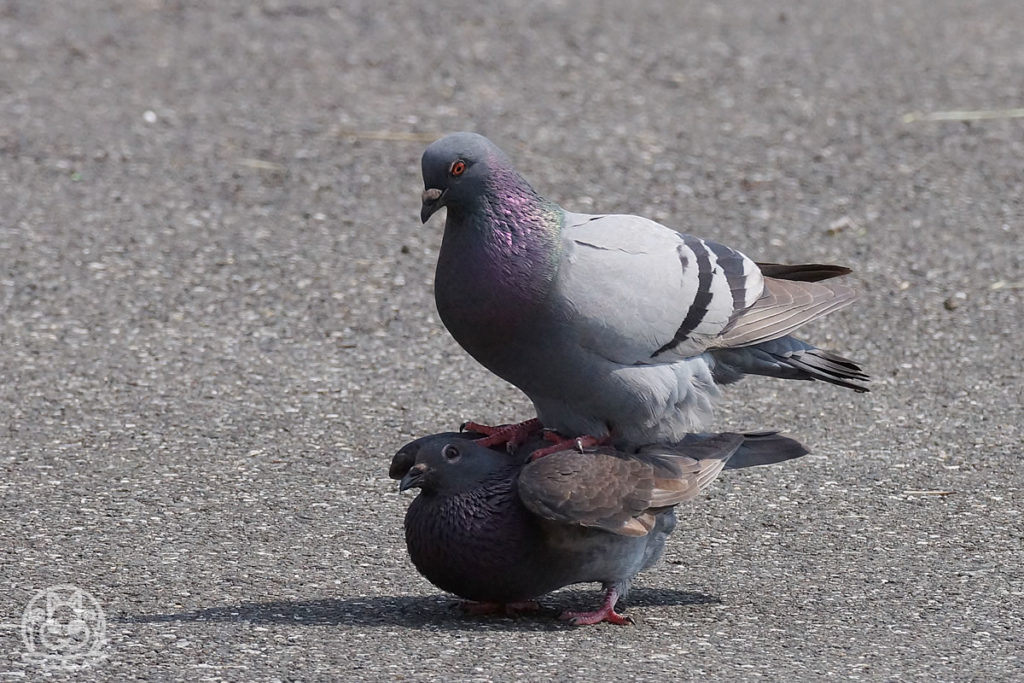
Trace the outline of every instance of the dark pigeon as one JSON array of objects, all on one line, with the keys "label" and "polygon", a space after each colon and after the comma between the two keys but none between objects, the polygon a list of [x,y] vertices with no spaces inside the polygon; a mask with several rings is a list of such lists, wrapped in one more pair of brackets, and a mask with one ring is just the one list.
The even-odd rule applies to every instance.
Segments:
[{"label": "dark pigeon", "polygon": [[841,266],[759,264],[733,248],[676,231],[642,216],[573,213],[540,196],[494,143],[474,133],[452,133],[430,144],[422,156],[424,189],[421,217],[424,222],[441,207],[448,208],[433,292],[441,319],[458,343],[489,370],[521,389],[534,403],[539,419],[493,433],[484,445],[521,440],[542,426],[568,437],[586,436],[589,443],[612,442],[620,446],[673,442],[707,427],[720,386],[752,373],[787,379],[819,380],[865,392],[868,377],[856,363],[789,335],[802,325],[854,302],[856,292],[834,279],[851,271]]},{"label": "dark pigeon", "polygon": [[616,602],[627,593],[632,578],[659,560],[667,537],[676,526],[675,505],[698,496],[723,470],[780,462],[808,453],[796,440],[770,432],[753,434],[689,435],[673,447],[647,446],[629,453],[606,446],[583,453],[569,449],[531,460],[530,455],[538,443],[523,443],[513,455],[477,444],[470,433],[444,433],[421,438],[406,445],[394,456],[389,475],[401,481],[400,490],[419,488],[421,493],[410,504],[405,519],[405,536],[410,557],[420,573],[439,588],[488,607],[516,606],[565,586],[583,582],[601,582],[606,592],[602,607],[592,612],[566,612],[561,617],[577,625],[607,621],[620,624],[630,621],[615,611]]}]

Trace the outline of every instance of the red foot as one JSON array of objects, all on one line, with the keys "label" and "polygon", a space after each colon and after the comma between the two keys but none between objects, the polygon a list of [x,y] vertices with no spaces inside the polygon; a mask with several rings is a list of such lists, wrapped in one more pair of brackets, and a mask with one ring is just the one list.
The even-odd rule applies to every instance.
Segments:
[{"label": "red foot", "polygon": [[535,601],[526,601],[505,603],[493,602],[480,602],[467,601],[460,603],[460,607],[465,614],[473,616],[477,616],[498,614],[508,616],[516,616],[523,613],[539,611],[540,605]]},{"label": "red foot", "polygon": [[510,453],[514,452],[518,446],[525,442],[535,433],[543,429],[539,418],[534,418],[523,422],[496,426],[489,426],[471,422],[464,423],[461,429],[484,434],[485,436],[474,443],[487,447],[505,444]]},{"label": "red foot", "polygon": [[606,437],[599,439],[593,436],[585,435],[575,438],[566,438],[554,432],[549,431],[544,434],[544,438],[549,441],[553,442],[553,445],[533,451],[530,456],[530,460],[532,461],[557,452],[574,449],[583,454],[585,448],[602,445],[608,442],[610,437]]},{"label": "red foot", "polygon": [[617,613],[614,608],[619,596],[618,592],[614,587],[607,589],[605,600],[601,608],[590,612],[564,611],[559,618],[574,625],[588,625],[597,624],[605,621],[617,625],[631,625],[635,623],[631,617]]}]

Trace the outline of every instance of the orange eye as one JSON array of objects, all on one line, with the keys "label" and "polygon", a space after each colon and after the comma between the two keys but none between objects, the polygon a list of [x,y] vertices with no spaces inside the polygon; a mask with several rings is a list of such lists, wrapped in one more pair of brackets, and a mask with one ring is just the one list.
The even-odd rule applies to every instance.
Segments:
[{"label": "orange eye", "polygon": [[452,176],[461,176],[466,169],[466,163],[461,160],[457,160],[452,163],[449,171]]}]

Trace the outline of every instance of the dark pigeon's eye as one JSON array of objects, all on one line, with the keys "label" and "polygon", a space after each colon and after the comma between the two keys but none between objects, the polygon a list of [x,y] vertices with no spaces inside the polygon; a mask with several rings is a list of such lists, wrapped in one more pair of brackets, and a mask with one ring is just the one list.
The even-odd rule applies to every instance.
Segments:
[{"label": "dark pigeon's eye", "polygon": [[459,458],[461,454],[458,448],[454,445],[448,444],[442,450],[442,454],[448,461],[453,461]]},{"label": "dark pigeon's eye", "polygon": [[462,160],[455,160],[452,164],[449,170],[450,175],[457,177],[463,174],[466,169],[466,163]]}]

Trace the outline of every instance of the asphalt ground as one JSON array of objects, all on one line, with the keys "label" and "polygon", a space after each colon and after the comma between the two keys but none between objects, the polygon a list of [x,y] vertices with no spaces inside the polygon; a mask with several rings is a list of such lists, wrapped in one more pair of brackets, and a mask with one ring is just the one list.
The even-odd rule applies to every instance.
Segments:
[{"label": "asphalt ground", "polygon": [[[0,680],[507,680],[518,679],[1021,680],[1024,676],[1024,545],[1022,439],[1024,118],[1024,5],[1019,0],[864,2],[526,2],[345,2],[117,0],[102,2],[3,0],[0,4],[0,659]],[[529,416],[526,400],[466,357],[438,321],[430,291],[443,221],[419,225],[419,157],[427,141],[461,128],[483,132],[505,148],[538,190],[573,210],[639,213],[774,262],[836,262],[854,267],[860,302],[810,327],[804,336],[864,363],[875,379],[870,395],[817,384],[751,379],[727,391],[716,429],[782,429],[804,440],[814,454],[780,466],[726,473],[707,496],[686,508],[662,566],[641,576],[627,609],[637,626],[572,628],[552,618],[560,608],[597,604],[594,586],[555,593],[535,617],[466,617],[414,571],[405,554],[400,523],[408,500],[386,476],[391,456],[406,441],[472,420],[498,422]],[[98,662],[70,674],[24,654],[72,651],[82,640],[39,646],[47,612],[28,610],[29,641],[19,631],[26,610],[66,583],[85,591],[66,605],[95,634],[106,617]]]}]

